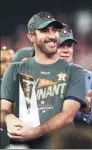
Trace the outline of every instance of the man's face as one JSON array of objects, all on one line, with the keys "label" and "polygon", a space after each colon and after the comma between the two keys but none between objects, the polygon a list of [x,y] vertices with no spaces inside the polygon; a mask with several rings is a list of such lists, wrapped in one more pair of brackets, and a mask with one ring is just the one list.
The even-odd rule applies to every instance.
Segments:
[{"label": "man's face", "polygon": [[59,44],[59,34],[58,29],[57,29],[53,26],[48,26],[45,28],[40,30],[36,30],[34,36],[33,40],[35,41],[33,41],[35,48],[36,48],[40,50],[41,52],[49,55],[53,55],[53,54],[57,53],[57,49]]},{"label": "man's face", "polygon": [[57,53],[60,57],[62,59],[64,59],[68,61],[72,61],[73,57],[73,41],[71,40],[67,40],[65,41],[61,44],[59,46]]}]

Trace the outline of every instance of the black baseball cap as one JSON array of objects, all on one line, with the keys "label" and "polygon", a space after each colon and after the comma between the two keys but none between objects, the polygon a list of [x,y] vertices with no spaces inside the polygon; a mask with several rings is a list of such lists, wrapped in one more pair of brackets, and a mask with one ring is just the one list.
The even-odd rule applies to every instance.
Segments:
[{"label": "black baseball cap", "polygon": [[62,23],[63,25],[63,29],[60,30],[60,44],[61,44],[67,40],[71,40],[73,43],[77,44],[77,41],[74,39],[72,29],[70,29],[68,25],[64,23]]},{"label": "black baseball cap", "polygon": [[42,11],[44,12],[41,12],[37,14],[36,13],[33,17],[32,16],[28,22],[28,32],[32,32],[36,29],[42,29],[51,24],[52,24],[56,27],[60,29],[64,27],[63,26],[61,22],[56,20],[53,16],[51,16],[53,15],[48,12]]}]

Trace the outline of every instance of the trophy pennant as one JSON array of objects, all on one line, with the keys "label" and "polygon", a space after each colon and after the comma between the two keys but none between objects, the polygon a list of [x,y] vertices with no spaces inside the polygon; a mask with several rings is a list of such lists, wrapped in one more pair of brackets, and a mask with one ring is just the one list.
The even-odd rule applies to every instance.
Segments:
[{"label": "trophy pennant", "polygon": [[24,74],[20,74],[19,89],[19,117],[26,123],[32,126],[36,126],[40,125],[40,122],[38,109],[36,95],[35,87],[37,82],[36,82],[32,76],[29,76]]}]

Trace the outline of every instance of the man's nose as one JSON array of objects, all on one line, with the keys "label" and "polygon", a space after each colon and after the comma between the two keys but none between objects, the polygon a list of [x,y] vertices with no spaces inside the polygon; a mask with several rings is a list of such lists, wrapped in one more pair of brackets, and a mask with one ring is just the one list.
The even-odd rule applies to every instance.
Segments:
[{"label": "man's nose", "polygon": [[50,37],[48,38],[55,39],[55,33],[53,31],[49,31],[48,36]]},{"label": "man's nose", "polygon": [[63,52],[68,53],[69,51],[66,45],[65,47],[64,45]]}]

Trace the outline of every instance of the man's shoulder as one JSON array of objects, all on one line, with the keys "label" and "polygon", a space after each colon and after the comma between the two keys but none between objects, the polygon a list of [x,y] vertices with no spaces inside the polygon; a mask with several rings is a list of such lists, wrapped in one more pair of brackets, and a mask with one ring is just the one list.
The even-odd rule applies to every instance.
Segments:
[{"label": "man's shoulder", "polygon": [[6,70],[5,73],[6,75],[11,74],[13,74],[14,78],[18,73],[24,72],[24,73],[29,71],[31,69],[28,69],[32,67],[32,62],[31,64],[32,60],[29,60],[33,58],[31,58],[29,59],[22,62],[16,62],[9,64],[9,65]]},{"label": "man's shoulder", "polygon": [[19,49],[14,55],[12,59],[12,62],[18,62],[23,61],[21,60],[25,58],[29,58],[32,57],[34,54],[34,49],[31,47],[26,47]]},{"label": "man's shoulder", "polygon": [[76,64],[72,63],[72,66],[76,68],[79,68],[84,70],[84,68],[78,64]]},{"label": "man's shoulder", "polygon": [[30,63],[30,59],[32,63],[32,60],[34,59],[30,58],[24,61],[16,62],[11,63],[11,66],[22,66],[26,65]]},{"label": "man's shoulder", "polygon": [[[27,67],[30,63],[31,65],[30,60],[31,59],[33,58],[30,58],[26,60],[21,62],[14,62],[9,65],[9,68],[13,68],[11,69],[15,70],[19,68],[26,68],[26,65]],[[31,61],[32,63],[32,60]]]},{"label": "man's shoulder", "polygon": [[63,59],[59,59],[59,64],[65,65],[66,66],[70,66],[71,68],[72,64],[72,63]]},{"label": "man's shoulder", "polygon": [[76,72],[81,73],[84,75],[84,68],[81,66],[77,64],[72,63],[71,68],[71,69],[74,73],[78,73]]},{"label": "man's shoulder", "polygon": [[83,70],[85,69],[81,66],[77,64],[75,64],[72,62],[67,61],[65,60],[61,60],[61,63],[66,66],[72,69],[76,69],[75,70],[79,69]]}]

